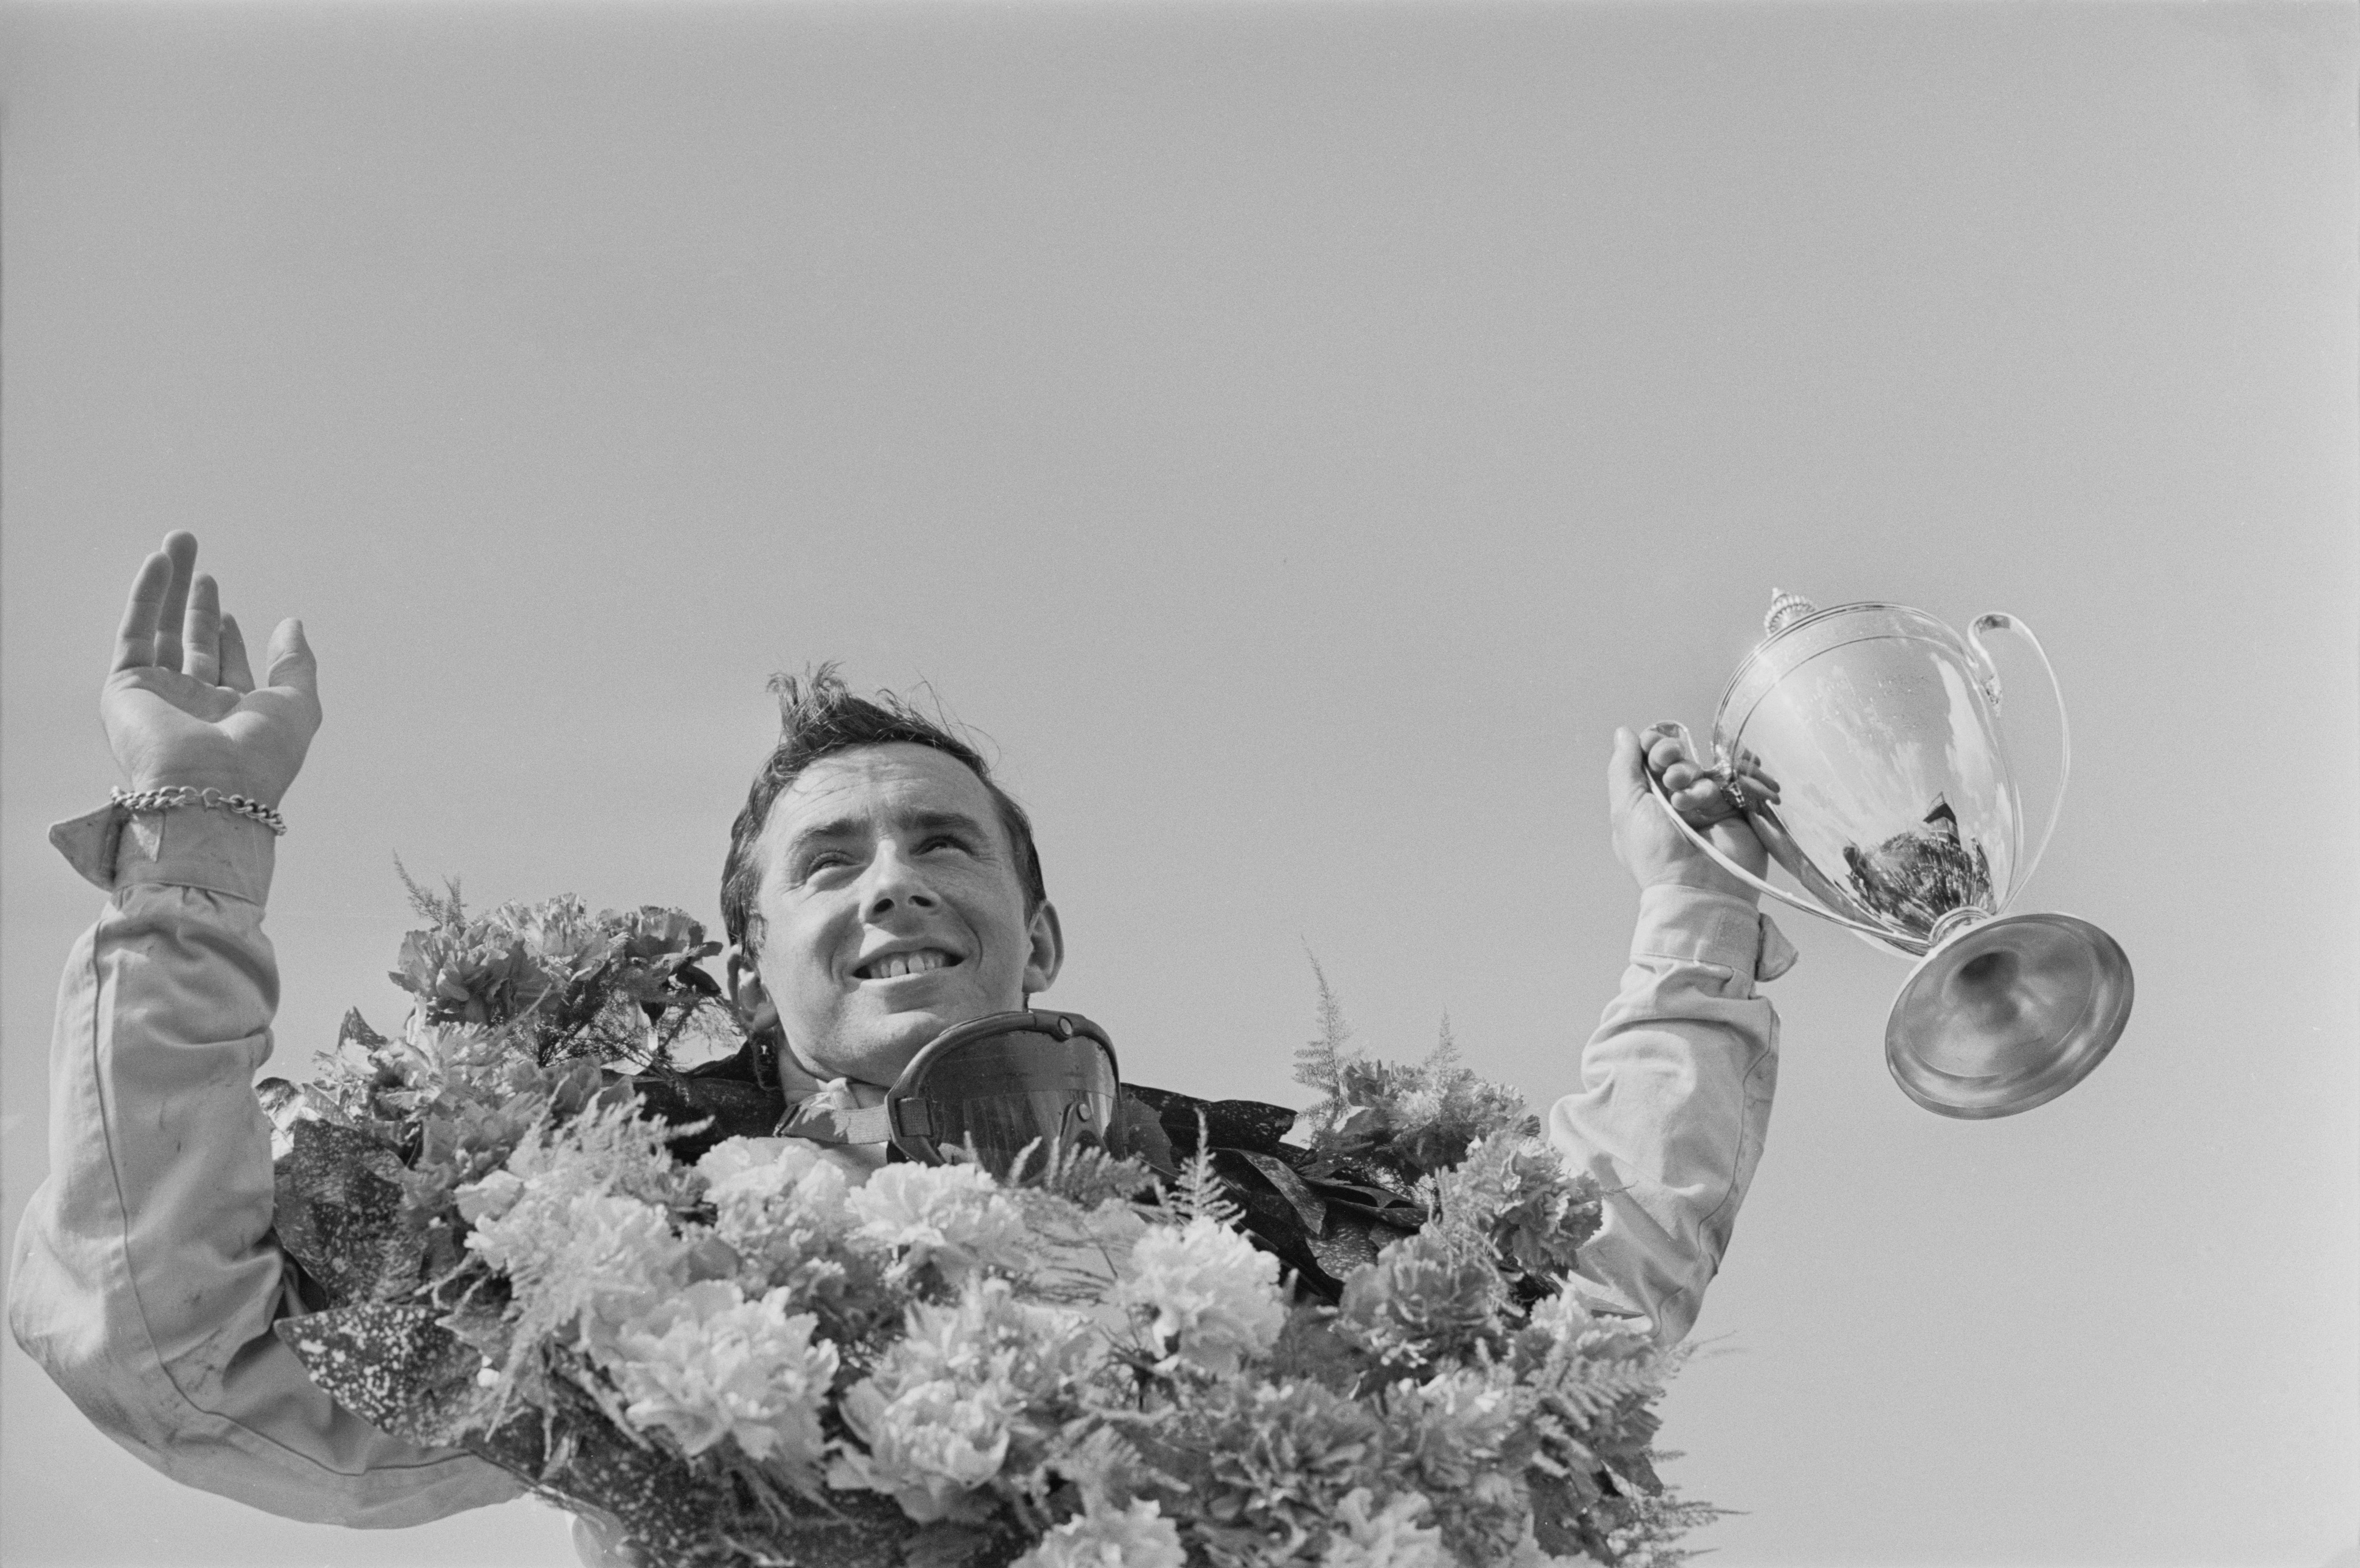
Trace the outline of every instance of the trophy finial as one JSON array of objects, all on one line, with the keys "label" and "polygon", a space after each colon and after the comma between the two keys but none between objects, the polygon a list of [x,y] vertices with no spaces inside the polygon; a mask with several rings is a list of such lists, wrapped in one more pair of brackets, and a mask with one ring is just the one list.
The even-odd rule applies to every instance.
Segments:
[{"label": "trophy finial", "polygon": [[1774,587],[1772,605],[1764,621],[1765,636],[1775,636],[1790,626],[1816,613],[1819,607],[1804,597]]}]

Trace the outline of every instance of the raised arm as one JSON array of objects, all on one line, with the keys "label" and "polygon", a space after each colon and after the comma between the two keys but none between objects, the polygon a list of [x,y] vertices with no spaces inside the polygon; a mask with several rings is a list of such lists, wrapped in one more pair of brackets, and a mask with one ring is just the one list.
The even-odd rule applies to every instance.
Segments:
[{"label": "raised arm", "polygon": [[1776,1074],[1778,1019],[1754,982],[1774,978],[1793,962],[1793,950],[1755,908],[1755,893],[1699,852],[1676,829],[1646,787],[1651,767],[1691,821],[1707,827],[1721,851],[1759,876],[1768,857],[1713,781],[1659,731],[1642,737],[1619,730],[1607,779],[1617,855],[1641,886],[1640,914],[1622,985],[1581,1055],[1580,1089],[1557,1101],[1548,1116],[1549,1137],[1572,1163],[1594,1176],[1607,1193],[1602,1227],[1582,1253],[1588,1295],[1605,1308],[1650,1317],[1661,1344],[1677,1343],[1695,1323],[1706,1287],[1716,1273],[1764,1145]]},{"label": "raised arm", "polygon": [[50,1058],[49,1175],[30,1200],[16,1243],[8,1307],[16,1339],[103,1431],[171,1478],[292,1518],[356,1525],[405,1525],[516,1495],[516,1484],[480,1460],[390,1439],[329,1400],[269,1330],[278,1315],[300,1310],[272,1231],[269,1128],[251,1085],[268,1053],[278,987],[274,955],[261,925],[276,846],[266,822],[297,773],[320,719],[312,656],[296,621],[279,625],[257,687],[235,622],[222,616],[213,581],[193,574],[195,539],[183,532],[146,561],[135,583],[101,704],[108,736],[131,790],[214,790],[213,800],[135,812],[113,806],[52,830],[52,839],[110,900],[72,952],[61,985]]}]

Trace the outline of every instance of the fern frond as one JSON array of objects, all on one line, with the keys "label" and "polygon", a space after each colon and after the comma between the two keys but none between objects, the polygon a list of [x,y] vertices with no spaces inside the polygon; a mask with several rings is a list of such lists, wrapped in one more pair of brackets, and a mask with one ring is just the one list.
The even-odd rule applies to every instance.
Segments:
[{"label": "fern frond", "polygon": [[1225,1226],[1235,1226],[1243,1217],[1243,1209],[1227,1194],[1223,1183],[1214,1167],[1208,1149],[1209,1135],[1205,1117],[1200,1111],[1196,1151],[1182,1165],[1179,1176],[1171,1190],[1173,1208],[1185,1220],[1211,1219]]},{"label": "fern frond", "polygon": [[1306,954],[1313,971],[1317,990],[1317,1036],[1302,1046],[1295,1054],[1295,1081],[1330,1099],[1338,1096],[1343,1062],[1351,1053],[1349,1043],[1351,1031],[1335,993],[1317,958],[1306,944]]},{"label": "fern frond", "polygon": [[414,913],[437,926],[455,927],[464,923],[465,915],[459,880],[455,877],[445,877],[443,894],[438,895],[421,886],[407,870],[397,854],[394,857],[397,873],[403,884]]},{"label": "fern frond", "polygon": [[1471,1075],[1470,1071],[1463,1066],[1447,1012],[1442,1015],[1437,1043],[1420,1066],[1426,1076],[1426,1086],[1434,1091],[1445,1093],[1462,1077]]}]

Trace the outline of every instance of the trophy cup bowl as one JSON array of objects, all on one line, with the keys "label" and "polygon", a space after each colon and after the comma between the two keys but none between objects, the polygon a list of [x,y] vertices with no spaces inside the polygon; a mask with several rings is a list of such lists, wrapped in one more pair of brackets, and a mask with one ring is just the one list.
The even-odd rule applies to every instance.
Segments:
[{"label": "trophy cup bowl", "polygon": [[[1927,1109],[1962,1119],[2011,1116],[2060,1095],[2089,1073],[2120,1038],[2133,1002],[2132,969],[2122,949],[2099,927],[2065,914],[2005,912],[2033,874],[2054,828],[2070,766],[2070,737],[2053,670],[2030,630],[2005,614],[1979,616],[1964,639],[1940,620],[1907,606],[1864,602],[1823,609],[1778,590],[1760,643],[1733,676],[1715,713],[1710,771],[1800,894],[1791,895],[1734,865],[1673,809],[1659,779],[1649,781],[1681,831],[1731,872],[1778,900],[1847,928],[1879,948],[1917,961],[1886,1021],[1886,1061],[1903,1091]],[[2044,828],[2027,855],[2022,805],[1999,725],[2001,682],[1983,637],[1999,631],[2019,637],[2038,659],[2056,695],[2060,741],[2060,774]],[[1667,725],[1700,767],[1708,764],[1680,725]]]}]

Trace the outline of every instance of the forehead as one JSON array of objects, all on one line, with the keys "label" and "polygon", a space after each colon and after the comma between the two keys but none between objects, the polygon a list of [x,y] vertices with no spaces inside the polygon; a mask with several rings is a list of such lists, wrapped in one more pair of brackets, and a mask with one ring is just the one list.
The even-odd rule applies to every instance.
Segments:
[{"label": "forehead", "polygon": [[821,758],[805,768],[773,803],[766,835],[775,852],[813,833],[833,831],[872,831],[912,817],[956,814],[989,827],[998,820],[995,805],[984,783],[969,767],[940,750],[907,742],[853,748]]}]

